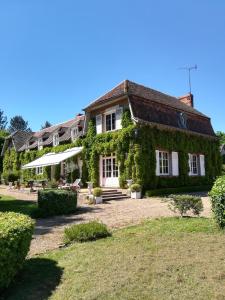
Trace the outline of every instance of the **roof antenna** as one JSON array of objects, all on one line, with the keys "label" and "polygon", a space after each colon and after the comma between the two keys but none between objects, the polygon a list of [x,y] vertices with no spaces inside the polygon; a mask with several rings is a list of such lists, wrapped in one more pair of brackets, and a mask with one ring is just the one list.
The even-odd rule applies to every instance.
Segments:
[{"label": "roof antenna", "polygon": [[193,65],[195,66],[187,67],[182,67],[178,69],[182,70],[180,69],[188,71],[189,86],[189,91],[190,95],[192,91],[191,90],[191,71],[193,70],[197,70],[197,64]]}]

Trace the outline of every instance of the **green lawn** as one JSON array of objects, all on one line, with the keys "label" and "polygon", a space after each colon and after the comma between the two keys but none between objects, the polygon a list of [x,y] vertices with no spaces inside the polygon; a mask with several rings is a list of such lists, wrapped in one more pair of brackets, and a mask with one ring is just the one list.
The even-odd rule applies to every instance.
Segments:
[{"label": "green lawn", "polygon": [[19,300],[37,300],[52,299],[56,300],[91,299],[122,299],[158,299],[225,299],[225,236],[223,232],[219,232],[211,219],[199,218],[166,218],[146,222],[141,225],[114,231],[113,236],[106,239],[80,244],[80,243],[39,256],[26,261],[25,268],[10,287],[8,293],[4,295],[2,299]]},{"label": "green lawn", "polygon": [[13,212],[22,213],[27,215],[33,218],[37,215],[38,210],[37,205],[35,202],[31,201],[16,200],[15,198],[8,196],[6,196],[0,195],[0,212],[13,211]]}]

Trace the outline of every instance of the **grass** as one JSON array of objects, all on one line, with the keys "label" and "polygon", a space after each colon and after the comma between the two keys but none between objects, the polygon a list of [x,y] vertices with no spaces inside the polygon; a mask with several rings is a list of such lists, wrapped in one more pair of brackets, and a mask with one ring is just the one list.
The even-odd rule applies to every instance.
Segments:
[{"label": "grass", "polygon": [[38,217],[38,208],[36,203],[32,201],[17,200],[14,198],[13,197],[0,195],[0,212],[4,212],[9,211],[20,213],[27,215],[33,218],[35,218],[37,215]]},{"label": "grass", "polygon": [[[224,232],[219,231],[211,219],[201,218],[166,218],[147,221],[140,225],[115,231],[112,237],[91,242],[74,244],[66,248],[49,252],[44,255],[26,261],[25,268],[1,299],[14,300],[40,300],[49,299],[53,300],[94,299],[117,299],[205,299],[225,299],[225,254],[224,250],[225,240]],[[39,262],[35,263],[36,258]]]}]

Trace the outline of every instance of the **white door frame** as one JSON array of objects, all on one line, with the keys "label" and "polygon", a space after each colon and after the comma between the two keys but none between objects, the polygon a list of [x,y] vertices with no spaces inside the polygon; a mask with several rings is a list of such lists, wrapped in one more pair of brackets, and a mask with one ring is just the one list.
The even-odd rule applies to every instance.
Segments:
[{"label": "white door frame", "polygon": [[[100,170],[100,186],[105,187],[119,187],[119,169],[117,164],[116,163],[116,156],[117,155],[113,154],[110,156],[100,156],[99,166]],[[115,166],[116,164],[117,168],[115,168]],[[103,168],[103,164],[104,166],[104,171]]]}]

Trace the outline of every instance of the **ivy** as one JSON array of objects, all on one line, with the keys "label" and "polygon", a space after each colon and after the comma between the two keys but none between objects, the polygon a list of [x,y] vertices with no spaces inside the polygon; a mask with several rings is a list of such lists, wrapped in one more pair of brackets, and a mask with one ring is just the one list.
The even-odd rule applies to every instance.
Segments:
[{"label": "ivy", "polygon": [[[84,185],[89,180],[93,182],[95,186],[99,186],[99,161],[100,155],[107,155],[116,154],[119,167],[119,178],[120,186],[124,188],[127,179],[133,179],[134,182],[141,184],[144,190],[151,189],[184,186],[191,186],[210,185],[221,172],[221,159],[219,151],[219,142],[215,139],[205,137],[196,135],[190,133],[172,130],[164,130],[147,125],[135,125],[128,122],[128,114],[124,111],[123,118],[124,121],[122,130],[112,132],[108,132],[96,135],[95,126],[93,121],[89,121],[87,134],[85,138],[79,140],[75,143],[46,148],[39,151],[35,150],[22,153],[17,153],[13,150],[6,151],[3,163],[3,173],[18,172],[26,180],[37,177],[33,170],[28,170],[20,171],[21,166],[49,152],[60,152],[76,146],[83,146],[82,158],[83,162],[82,171],[82,181]],[[155,149],[164,149],[168,151],[177,151],[179,155],[179,177],[159,177],[155,175],[156,163]],[[203,153],[205,156],[205,162],[206,176],[200,176],[192,177],[188,176],[189,167],[188,164],[188,153]],[[49,168],[45,167],[42,177],[49,178],[50,174]]]}]

